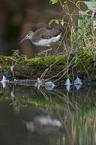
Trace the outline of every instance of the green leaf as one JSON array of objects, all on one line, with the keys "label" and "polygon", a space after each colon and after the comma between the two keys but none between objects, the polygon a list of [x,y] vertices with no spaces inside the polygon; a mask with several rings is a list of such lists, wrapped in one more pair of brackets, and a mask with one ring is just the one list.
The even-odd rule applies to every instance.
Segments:
[{"label": "green leaf", "polygon": [[57,19],[51,19],[49,23],[50,26],[54,21],[56,24],[59,24],[59,20]]},{"label": "green leaf", "polygon": [[96,19],[93,20],[93,26],[95,32],[96,29]]},{"label": "green leaf", "polygon": [[79,13],[83,15],[88,15],[86,14],[90,11],[88,10],[84,11],[83,13],[83,11],[79,11]]},{"label": "green leaf", "polygon": [[50,26],[54,21],[54,19],[51,19],[49,23]]},{"label": "green leaf", "polygon": [[58,24],[59,24],[59,20],[55,19],[55,23]]},{"label": "green leaf", "polygon": [[90,26],[91,22],[90,18],[89,20],[88,18],[85,24],[86,24],[86,27]]},{"label": "green leaf", "polygon": [[54,4],[58,2],[58,0],[50,0],[52,4]]},{"label": "green leaf", "polygon": [[96,26],[96,19],[93,20],[93,25]]},{"label": "green leaf", "polygon": [[79,29],[77,30],[79,34],[82,34],[82,29]]},{"label": "green leaf", "polygon": [[60,23],[63,27],[64,24],[64,19],[62,19]]},{"label": "green leaf", "polygon": [[94,11],[92,10],[96,9],[96,2],[95,1],[93,2],[89,2],[85,1],[85,3],[87,6],[89,10]]},{"label": "green leaf", "polygon": [[84,18],[83,17],[79,17],[78,21],[78,25],[81,26],[84,24]]}]

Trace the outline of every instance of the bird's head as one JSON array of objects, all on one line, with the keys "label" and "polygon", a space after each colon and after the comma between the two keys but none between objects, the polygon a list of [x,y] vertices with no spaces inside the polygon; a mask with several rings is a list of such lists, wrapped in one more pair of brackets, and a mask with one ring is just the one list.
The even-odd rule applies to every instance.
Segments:
[{"label": "bird's head", "polygon": [[18,44],[21,44],[24,40],[28,39],[32,40],[32,39],[34,32],[32,31],[31,31],[27,32],[27,34],[25,36]]},{"label": "bird's head", "polygon": [[31,40],[33,36],[34,32],[33,31],[29,31],[29,33],[28,31],[25,37],[25,39],[30,39]]}]

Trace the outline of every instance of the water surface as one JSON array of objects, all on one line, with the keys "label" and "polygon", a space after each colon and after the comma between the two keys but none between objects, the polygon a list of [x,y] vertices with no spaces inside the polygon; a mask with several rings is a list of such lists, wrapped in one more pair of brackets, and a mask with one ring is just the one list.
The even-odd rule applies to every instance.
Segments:
[{"label": "water surface", "polygon": [[7,85],[6,88],[0,88],[0,144],[3,145],[9,145],[13,144],[24,145],[38,145],[42,144],[49,145],[83,145],[81,144],[88,145],[92,145],[96,144],[96,129],[95,125],[96,119],[96,109],[95,104],[96,92],[94,87],[92,88],[85,87],[79,88],[81,89],[77,91],[75,87],[71,87],[70,91],[67,91],[65,86],[59,87],[55,87],[55,88],[51,90],[47,90],[43,87],[37,88],[33,86],[9,85]]}]

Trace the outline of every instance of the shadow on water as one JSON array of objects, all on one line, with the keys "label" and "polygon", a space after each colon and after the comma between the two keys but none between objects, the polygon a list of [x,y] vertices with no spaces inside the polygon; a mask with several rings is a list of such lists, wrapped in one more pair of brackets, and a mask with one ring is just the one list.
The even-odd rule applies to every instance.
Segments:
[{"label": "shadow on water", "polygon": [[11,145],[14,141],[14,145],[21,144],[25,145],[34,144],[58,145],[73,145],[71,144],[78,145],[76,144],[81,145],[81,144],[88,145],[92,145],[96,143],[95,132],[96,107],[95,106],[96,91],[95,87],[91,88],[85,87],[80,88],[78,92],[74,86],[70,88],[70,91],[67,91],[65,86],[59,87],[57,86],[51,90],[47,90],[43,86],[38,89],[37,87],[31,86],[15,85],[11,85],[7,84],[6,88],[0,88],[0,140],[0,144],[5,145]]}]

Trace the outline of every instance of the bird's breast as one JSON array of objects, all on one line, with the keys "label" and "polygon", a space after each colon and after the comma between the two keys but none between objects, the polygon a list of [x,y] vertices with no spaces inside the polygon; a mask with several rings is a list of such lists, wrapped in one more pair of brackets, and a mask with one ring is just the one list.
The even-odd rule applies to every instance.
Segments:
[{"label": "bird's breast", "polygon": [[53,44],[59,40],[62,34],[62,31],[60,34],[55,37],[56,36],[46,39],[42,38],[38,41],[32,41],[33,44],[37,46],[47,46],[48,47]]}]

